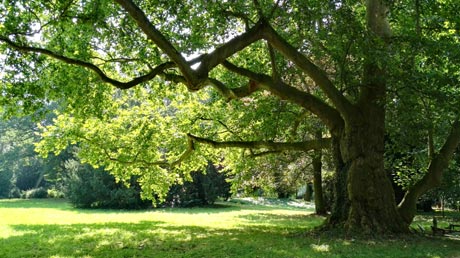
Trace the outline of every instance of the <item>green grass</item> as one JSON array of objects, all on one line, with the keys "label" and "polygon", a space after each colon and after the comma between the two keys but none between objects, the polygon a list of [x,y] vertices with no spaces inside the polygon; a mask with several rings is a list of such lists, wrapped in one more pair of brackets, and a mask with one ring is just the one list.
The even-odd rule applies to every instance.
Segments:
[{"label": "green grass", "polygon": [[413,237],[391,240],[344,240],[340,237],[310,236],[304,233],[321,224],[323,219],[312,215],[311,210],[278,204],[266,205],[257,205],[245,202],[236,202],[226,203],[213,208],[165,209],[142,211],[90,210],[75,209],[63,201],[49,200],[0,200],[0,257],[220,257],[383,257],[460,257],[460,241],[443,238]]}]

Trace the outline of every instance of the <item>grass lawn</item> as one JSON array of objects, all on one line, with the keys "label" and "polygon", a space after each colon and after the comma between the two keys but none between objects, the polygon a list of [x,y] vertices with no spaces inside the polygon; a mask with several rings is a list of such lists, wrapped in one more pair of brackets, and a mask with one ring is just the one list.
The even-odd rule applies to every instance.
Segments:
[{"label": "grass lawn", "polygon": [[55,200],[0,200],[0,257],[163,257],[351,257],[460,257],[460,240],[453,240],[445,238],[413,237],[391,240],[344,240],[340,237],[317,237],[309,236],[303,233],[322,223],[322,218],[311,215],[312,209],[275,204],[269,206],[244,203],[226,203],[215,208],[161,209],[142,211],[90,210],[75,209],[63,201]]}]

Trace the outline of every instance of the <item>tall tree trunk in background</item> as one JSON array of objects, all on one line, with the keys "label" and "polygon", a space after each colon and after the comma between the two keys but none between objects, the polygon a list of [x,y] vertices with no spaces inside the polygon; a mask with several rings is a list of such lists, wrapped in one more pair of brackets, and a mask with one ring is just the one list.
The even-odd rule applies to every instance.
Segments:
[{"label": "tall tree trunk in background", "polygon": [[[315,150],[312,162],[313,170],[313,187],[314,191],[315,209],[317,215],[326,215],[327,213],[326,206],[324,201],[322,183],[322,151],[320,150]],[[316,139],[321,139],[322,137],[322,132],[320,129],[316,131],[315,136]]]},{"label": "tall tree trunk in background", "polygon": [[35,182],[34,188],[38,188],[41,184],[44,178],[45,170],[42,170],[40,173],[38,178],[37,179],[36,184]]},{"label": "tall tree trunk in background", "polygon": [[307,182],[305,195],[304,196],[304,200],[310,202],[312,197],[313,192],[313,188],[311,182]]},{"label": "tall tree trunk in background", "polygon": [[334,160],[335,174],[333,185],[333,191],[331,213],[327,221],[327,226],[332,227],[338,227],[344,224],[347,219],[350,205],[348,197],[347,187],[348,169],[343,160],[340,150],[340,144],[338,139],[334,136],[332,143],[332,155]]}]

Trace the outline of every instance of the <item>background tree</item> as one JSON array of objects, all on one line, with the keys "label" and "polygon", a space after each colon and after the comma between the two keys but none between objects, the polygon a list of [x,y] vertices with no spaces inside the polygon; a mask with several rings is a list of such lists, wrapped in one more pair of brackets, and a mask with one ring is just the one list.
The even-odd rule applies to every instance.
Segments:
[{"label": "background tree", "polygon": [[43,160],[34,150],[34,143],[39,140],[38,129],[31,116],[19,118],[13,118],[9,120],[2,121],[0,125],[0,141],[1,149],[0,153],[1,167],[1,180],[2,187],[0,196],[4,198],[13,197],[19,197],[20,191],[24,191],[32,189],[46,186],[47,182],[44,179],[45,174],[52,173],[55,157],[51,156],[49,160]]}]

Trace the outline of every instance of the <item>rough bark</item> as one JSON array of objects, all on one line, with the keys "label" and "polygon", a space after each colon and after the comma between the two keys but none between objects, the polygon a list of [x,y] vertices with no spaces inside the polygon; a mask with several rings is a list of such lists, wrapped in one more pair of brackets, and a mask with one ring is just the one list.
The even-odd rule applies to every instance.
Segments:
[{"label": "rough bark", "polygon": [[383,142],[384,118],[384,114],[376,115],[374,116],[369,115],[362,124],[354,124],[346,128],[345,134],[341,141],[341,153],[348,168],[347,191],[350,204],[350,210],[346,222],[346,229],[350,232],[359,232],[369,234],[374,234],[401,233],[408,232],[408,225],[404,223],[397,210],[392,187],[384,169]]}]

